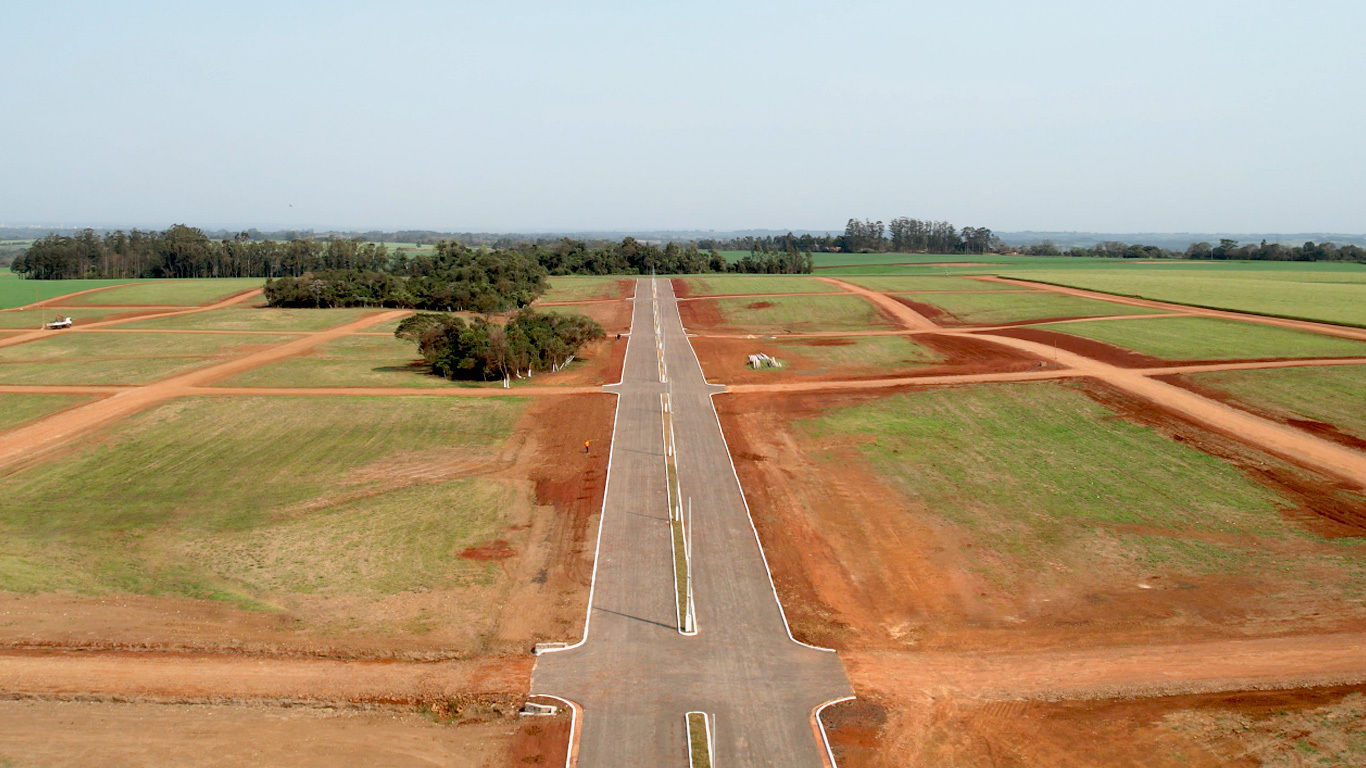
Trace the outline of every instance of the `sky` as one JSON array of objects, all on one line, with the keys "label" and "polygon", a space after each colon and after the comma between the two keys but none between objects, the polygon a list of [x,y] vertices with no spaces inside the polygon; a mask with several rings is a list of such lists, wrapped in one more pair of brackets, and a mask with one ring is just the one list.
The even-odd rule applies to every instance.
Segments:
[{"label": "sky", "polygon": [[425,229],[452,231],[556,231],[761,228],[839,230],[848,218],[917,217],[996,229],[1119,232],[1366,232],[1366,4],[1356,0],[1182,0],[880,2],[516,2],[81,2],[6,0],[0,17],[0,224]]}]

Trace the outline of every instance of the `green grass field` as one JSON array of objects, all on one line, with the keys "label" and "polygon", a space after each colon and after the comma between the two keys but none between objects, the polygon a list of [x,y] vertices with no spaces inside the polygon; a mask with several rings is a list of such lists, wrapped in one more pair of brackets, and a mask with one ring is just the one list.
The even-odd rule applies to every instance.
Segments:
[{"label": "green grass field", "polygon": [[1017,289],[1007,284],[988,282],[961,277],[927,276],[869,276],[839,277],[846,282],[881,292],[908,293],[926,291],[993,291]]},{"label": "green grass field", "polygon": [[1366,356],[1366,343],[1300,331],[1237,321],[1208,318],[1171,317],[1144,319],[1111,320],[1038,326],[1043,328],[1110,343],[1142,353],[1170,360],[1207,360],[1306,357]]},{"label": "green grass field", "polygon": [[623,282],[629,278],[617,277],[553,277],[548,279],[550,289],[537,301],[544,302],[579,301],[628,298],[632,289],[628,287],[623,290]]},{"label": "green grass field", "polygon": [[912,300],[937,306],[967,324],[989,324],[1044,319],[1154,313],[1158,311],[1116,304],[1109,302],[1041,292],[1016,293],[985,292],[957,294],[907,294]]},{"label": "green grass field", "polygon": [[41,308],[39,309],[6,311],[0,312],[0,328],[34,330],[39,328],[45,323],[67,315],[78,323],[83,322],[94,322],[127,312],[127,310],[117,310],[90,308],[57,309]]},{"label": "green grass field", "polygon": [[194,306],[211,303],[242,291],[260,287],[265,281],[257,278],[221,278],[217,279],[203,279],[159,280],[115,288],[77,297],[71,301],[71,305],[127,305],[148,304]]},{"label": "green grass field", "polygon": [[1296,269],[1294,263],[1279,263],[1286,265],[1276,268],[1250,266],[1238,267],[1214,264],[1144,273],[1134,270],[1034,270],[1002,273],[1010,276],[1113,293],[1186,304],[1344,324],[1366,326],[1366,265],[1303,265]]},{"label": "green grass field", "polygon": [[196,330],[303,332],[323,331],[380,311],[373,308],[317,309],[273,308],[242,306],[187,314],[164,318],[134,321],[119,327],[131,329],[163,329]]},{"label": "green grass field", "polygon": [[291,594],[345,598],[332,609],[314,608],[315,621],[344,623],[353,599],[372,600],[396,593],[479,585],[497,578],[498,566],[451,556],[497,534],[506,508],[529,491],[499,481],[469,476],[470,468],[486,461],[509,434],[525,403],[508,399],[453,400],[442,398],[232,398],[182,398],[100,431],[60,457],[0,479],[0,522],[7,543],[0,551],[0,589],[21,592],[65,590],[89,594],[124,592],[226,600],[246,607],[267,608]]},{"label": "green grass field", "polygon": [[70,395],[26,394],[13,394],[5,393],[0,395],[0,430],[9,429],[38,418],[74,405],[90,401],[91,397]]},{"label": "green grass field", "polygon": [[688,288],[690,296],[712,296],[785,293],[810,293],[833,292],[839,289],[808,276],[771,276],[727,275],[683,278]]},{"label": "green grass field", "polygon": [[130,281],[124,280],[28,280],[4,269],[0,274],[0,309],[14,308],[88,289],[122,284]]},{"label": "green grass field", "polygon": [[412,364],[419,361],[413,343],[388,336],[350,336],[316,347],[309,353],[248,371],[218,383],[224,386],[261,387],[333,387],[342,386],[425,387],[460,386],[456,383],[428,373],[426,367]]},{"label": "green grass field", "polygon": [[[900,368],[920,366],[942,362],[942,357],[906,336],[860,336],[841,338],[837,337],[803,340],[776,341],[773,346],[804,358],[823,368],[862,368],[890,370]],[[781,353],[777,356],[783,360]]]},{"label": "green grass field", "polygon": [[1221,390],[1252,406],[1287,418],[1312,420],[1334,425],[1362,439],[1366,438],[1366,366],[1331,367],[1215,372],[1188,375],[1194,382]]},{"label": "green grass field", "polygon": [[[1262,543],[1317,540],[1279,514],[1288,501],[1252,482],[1228,464],[1146,428],[1121,420],[1070,385],[1039,383],[939,389],[892,396],[797,422],[798,435],[815,443],[836,439],[853,446],[905,499],[906,514],[932,520],[951,531],[949,538],[974,542],[973,558],[985,578],[1010,592],[1076,573],[1130,578],[1151,573],[1182,577],[1232,573],[1249,575],[1312,563],[1319,574],[1334,573],[1333,582],[1318,584],[1315,589],[1361,591],[1366,585],[1366,570],[1346,562],[1347,548],[1326,553],[1284,546],[1273,552]],[[828,455],[832,473],[845,458],[836,450]]]},{"label": "green grass field", "polygon": [[294,337],[268,335],[186,334],[64,333],[22,344],[0,348],[0,383],[14,385],[86,384],[91,385],[120,384],[142,384],[179,372],[212,364],[218,357],[245,353],[253,349],[284,342]]},{"label": "green grass field", "polygon": [[726,327],[758,334],[889,329],[894,327],[881,316],[873,305],[861,297],[819,295],[806,297],[788,296],[776,296],[769,298],[724,298],[714,300]]}]

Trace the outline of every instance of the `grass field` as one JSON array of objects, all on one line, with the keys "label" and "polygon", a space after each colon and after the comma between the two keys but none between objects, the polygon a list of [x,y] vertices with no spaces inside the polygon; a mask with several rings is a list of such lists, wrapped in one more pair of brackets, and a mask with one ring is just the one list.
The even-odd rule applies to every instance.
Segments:
[{"label": "grass field", "polygon": [[1294,330],[1212,318],[1171,317],[1144,319],[1113,320],[1038,326],[1048,329],[1105,342],[1169,360],[1205,360],[1304,357],[1366,356],[1366,343]]},{"label": "grass field", "polygon": [[107,429],[64,456],[0,479],[0,521],[7,544],[0,552],[0,589],[22,592],[68,590],[80,593],[124,592],[219,599],[250,607],[269,607],[280,595],[301,593],[374,598],[402,591],[456,587],[486,582],[498,566],[450,556],[452,552],[488,539],[498,528],[501,513],[523,489],[468,475],[509,433],[524,403],[501,399],[474,402],[432,398],[237,398],[189,398],[157,407]]},{"label": "grass field", "polygon": [[374,308],[316,309],[273,308],[242,306],[132,322],[119,326],[125,328],[200,330],[303,332],[323,331],[380,311]]},{"label": "grass field", "polygon": [[1312,562],[1318,573],[1333,573],[1337,578],[1320,588],[1360,591],[1366,584],[1366,570],[1325,554],[1296,554],[1293,548],[1262,549],[1263,543],[1313,539],[1278,514],[1284,500],[1247,479],[1228,464],[1148,429],[1125,422],[1068,385],[1026,384],[935,390],[892,396],[799,422],[799,433],[812,440],[847,439],[906,499],[907,514],[933,517],[973,544],[981,574],[1003,588],[1068,578],[1067,573],[1139,576],[1152,571],[1175,577],[1257,572]]},{"label": "grass field", "polygon": [[218,279],[188,279],[152,281],[120,287],[81,296],[70,301],[72,305],[150,304],[192,306],[211,303],[242,291],[260,287],[265,282],[258,278],[222,278]]},{"label": "grass field", "polygon": [[0,274],[0,310],[28,305],[38,300],[45,300],[72,293],[93,288],[116,285],[129,282],[125,280],[31,280],[23,279],[8,270],[2,270]]},{"label": "grass field", "polygon": [[1219,389],[1252,406],[1290,418],[1314,420],[1334,425],[1362,439],[1366,438],[1366,366],[1332,367],[1250,371],[1215,372],[1189,375],[1195,382]]},{"label": "grass field", "polygon": [[877,312],[872,304],[858,296],[823,296],[795,297],[776,296],[761,300],[753,298],[716,299],[715,304],[726,326],[758,334],[887,329],[893,326]]},{"label": "grass field", "polygon": [[851,367],[877,369],[889,369],[930,364],[941,362],[942,358],[934,352],[905,336],[863,336],[842,338],[835,337],[806,340],[776,341],[773,346],[800,356],[824,367]]},{"label": "grass field", "polygon": [[0,430],[10,429],[24,423],[68,407],[89,401],[91,398],[83,396],[63,395],[9,394],[0,394]]},{"label": "grass field", "polygon": [[691,296],[713,296],[778,293],[809,293],[832,292],[840,289],[806,276],[743,276],[727,275],[683,278],[687,285]]},{"label": "grass field", "polygon": [[966,324],[989,324],[1042,319],[1154,313],[1158,311],[1126,306],[1103,301],[1040,292],[1034,293],[1001,293],[986,292],[958,294],[907,294],[910,299],[939,307]]},{"label": "grass field", "polygon": [[64,333],[22,344],[0,348],[0,384],[142,384],[178,372],[209,364],[218,356],[241,354],[252,349],[289,340],[290,336],[211,334]]},{"label": "grass field", "polygon": [[0,328],[21,329],[39,329],[44,323],[54,320],[60,316],[68,316],[77,322],[93,322],[127,311],[92,308],[58,309],[40,308],[42,309],[8,311],[0,312]]},{"label": "grass field", "polygon": [[960,277],[951,277],[927,275],[923,276],[877,276],[840,278],[847,282],[877,291],[907,293],[925,291],[983,291],[1008,290],[1016,288],[1007,284],[988,282]]},{"label": "grass field", "polygon": [[1218,265],[1140,273],[1134,270],[1035,270],[1001,273],[1010,276],[1151,299],[1233,310],[1360,326],[1366,326],[1366,266],[1341,264],[1334,270],[1318,264],[1294,269],[1293,262],[1279,268],[1256,268],[1249,266],[1240,269]]},{"label": "grass field", "polygon": [[539,302],[582,301],[604,299],[617,299],[629,297],[631,288],[623,289],[623,281],[628,278],[619,277],[553,277],[548,279],[550,289],[540,297]]},{"label": "grass field", "polygon": [[412,364],[419,362],[414,345],[410,342],[389,336],[349,336],[317,347],[307,354],[290,358],[245,372],[219,383],[224,386],[275,387],[396,386],[419,387],[461,386],[456,383],[428,373],[426,367]]}]

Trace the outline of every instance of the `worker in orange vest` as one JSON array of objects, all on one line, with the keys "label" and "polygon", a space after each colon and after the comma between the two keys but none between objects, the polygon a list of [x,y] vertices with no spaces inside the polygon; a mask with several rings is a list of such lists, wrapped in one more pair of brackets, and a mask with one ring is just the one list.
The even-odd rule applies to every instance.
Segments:
[{"label": "worker in orange vest", "polygon": [[585,453],[589,453],[590,449],[590,441],[586,440],[584,443]]}]

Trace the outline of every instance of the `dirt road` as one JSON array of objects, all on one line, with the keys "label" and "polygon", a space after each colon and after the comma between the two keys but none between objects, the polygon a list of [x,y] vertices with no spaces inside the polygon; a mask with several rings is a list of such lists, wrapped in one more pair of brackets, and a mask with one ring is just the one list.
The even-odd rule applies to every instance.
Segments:
[{"label": "dirt road", "polygon": [[859,295],[867,299],[896,319],[908,329],[917,330],[940,330],[938,326],[927,318],[904,304],[885,294],[829,277],[816,277],[822,282],[839,287],[847,292]]},{"label": "dirt road", "polygon": [[[78,326],[83,330],[102,328],[129,322],[179,316],[222,309],[243,303],[262,294],[261,289],[249,289],[232,295],[214,303],[180,310],[163,312],[145,312],[133,317],[125,317],[89,323],[82,323]],[[57,334],[68,333],[73,329],[63,330],[37,330],[0,339],[0,348],[37,340]],[[115,306],[106,308],[119,308]],[[72,296],[80,294],[68,294]]]},{"label": "dirt road", "polygon": [[1366,682],[1366,635],[1352,633],[1206,642],[1015,653],[945,653],[847,652],[841,655],[858,692],[881,692],[900,697],[946,698],[951,697],[984,700],[1031,699],[1094,699],[1220,691],[1289,688]]}]

